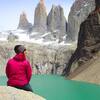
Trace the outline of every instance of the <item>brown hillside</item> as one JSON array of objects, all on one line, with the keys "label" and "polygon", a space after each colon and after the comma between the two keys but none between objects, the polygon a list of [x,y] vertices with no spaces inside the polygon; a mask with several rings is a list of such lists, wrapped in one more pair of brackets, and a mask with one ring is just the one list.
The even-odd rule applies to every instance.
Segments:
[{"label": "brown hillside", "polygon": [[96,57],[87,63],[82,66],[78,69],[77,69],[75,73],[70,76],[70,77],[72,80],[76,80],[88,82],[98,84],[100,84],[100,52]]}]

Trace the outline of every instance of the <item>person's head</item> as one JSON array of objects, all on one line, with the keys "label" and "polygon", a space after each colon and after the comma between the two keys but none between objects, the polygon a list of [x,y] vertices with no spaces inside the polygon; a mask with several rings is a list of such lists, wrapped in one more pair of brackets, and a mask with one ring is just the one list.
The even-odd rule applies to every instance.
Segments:
[{"label": "person's head", "polygon": [[100,0],[95,0],[95,2],[96,8],[100,8]]},{"label": "person's head", "polygon": [[14,50],[16,54],[23,53],[27,50],[26,49],[23,45],[16,45],[14,48]]}]

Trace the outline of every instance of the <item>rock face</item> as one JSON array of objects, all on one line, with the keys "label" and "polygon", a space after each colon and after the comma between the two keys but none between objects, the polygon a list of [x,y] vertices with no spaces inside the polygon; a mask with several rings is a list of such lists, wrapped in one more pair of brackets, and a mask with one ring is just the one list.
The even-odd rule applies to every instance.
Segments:
[{"label": "rock face", "polygon": [[44,0],[40,0],[40,1],[35,10],[34,21],[33,32],[34,30],[38,32],[43,32],[47,31],[47,15],[46,8],[44,2]]},{"label": "rock face", "polygon": [[78,35],[80,27],[80,24],[87,18],[91,11],[92,12],[95,8],[95,0],[75,0],[75,1],[72,7],[71,6],[71,10],[68,17],[68,31],[67,29],[68,38],[69,38],[74,41],[78,39]]},{"label": "rock face", "polygon": [[[0,75],[5,75],[5,70],[6,64],[9,58],[13,57],[15,54],[14,55],[14,51],[13,49],[16,44],[21,44],[25,45],[25,46],[27,49],[27,57],[30,62],[31,65],[33,69],[33,74],[58,74],[58,75],[62,74],[63,69],[64,69],[67,62],[70,58],[75,49],[75,48],[71,46],[72,47],[64,46],[66,45],[62,46],[54,46],[54,47],[50,45],[46,46],[35,44],[32,43],[32,44],[24,42],[25,43],[21,42],[16,41],[18,42],[6,42],[8,43],[1,42],[0,47]],[[38,65],[38,70],[36,66],[36,65]]]},{"label": "rock face", "polygon": [[47,100],[42,97],[36,94],[29,92],[17,89],[12,87],[4,86],[0,86],[0,90],[3,90],[1,91],[0,92],[0,100]]},{"label": "rock face", "polygon": [[91,13],[89,15],[85,21],[81,24],[78,38],[78,42],[76,51],[74,53],[69,61],[68,65],[65,70],[66,74],[69,73],[70,70],[73,63],[77,62],[78,64],[78,66],[80,66],[85,63],[85,62],[90,60],[96,53],[100,51],[100,0],[98,3],[98,0],[95,0],[96,4],[95,10]]},{"label": "rock face", "polygon": [[[100,55],[99,52],[95,59],[91,59],[94,61],[91,61],[88,65],[86,62],[86,66],[88,66],[88,68],[87,68],[80,73],[78,73],[78,76],[77,74],[73,76],[75,77],[72,77],[72,80],[75,80],[88,82],[98,84],[100,85]],[[83,66],[84,68],[84,65]]]},{"label": "rock face", "polygon": [[53,5],[51,10],[47,18],[47,21],[48,31],[52,31],[50,32],[55,31],[57,31],[55,30],[59,31],[60,35],[65,35],[66,31],[67,27],[66,29],[67,25],[66,27],[67,23],[64,15],[63,8],[60,6],[55,6]]},{"label": "rock face", "polygon": [[18,24],[18,29],[29,30],[32,28],[32,24],[28,22],[25,12],[24,12],[20,15],[19,26]]},{"label": "rock face", "polygon": [[12,42],[16,40],[17,38],[18,40],[18,36],[15,35],[11,33],[10,32],[7,38],[8,41]]}]

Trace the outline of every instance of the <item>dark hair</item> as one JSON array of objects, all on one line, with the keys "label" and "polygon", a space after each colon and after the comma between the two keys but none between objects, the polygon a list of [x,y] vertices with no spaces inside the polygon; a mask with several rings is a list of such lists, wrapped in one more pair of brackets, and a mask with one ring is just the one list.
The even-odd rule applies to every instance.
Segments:
[{"label": "dark hair", "polygon": [[96,8],[100,8],[100,0],[95,0],[95,2]]},{"label": "dark hair", "polygon": [[16,45],[14,48],[14,50],[16,54],[22,53],[27,50],[26,49],[23,45],[22,45]]}]

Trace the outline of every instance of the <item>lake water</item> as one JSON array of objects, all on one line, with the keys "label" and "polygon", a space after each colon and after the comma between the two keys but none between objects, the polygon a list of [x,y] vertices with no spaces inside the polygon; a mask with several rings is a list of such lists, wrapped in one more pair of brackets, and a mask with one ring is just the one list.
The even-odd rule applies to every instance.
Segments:
[{"label": "lake water", "polygon": [[[44,97],[48,100],[100,100],[100,86],[98,85],[92,84],[81,82],[73,81],[69,80],[65,80],[63,77],[55,75],[34,75],[32,78],[30,83],[35,93],[37,93],[39,95]],[[0,85],[6,85],[6,80],[8,79],[5,77],[0,77]]]}]

